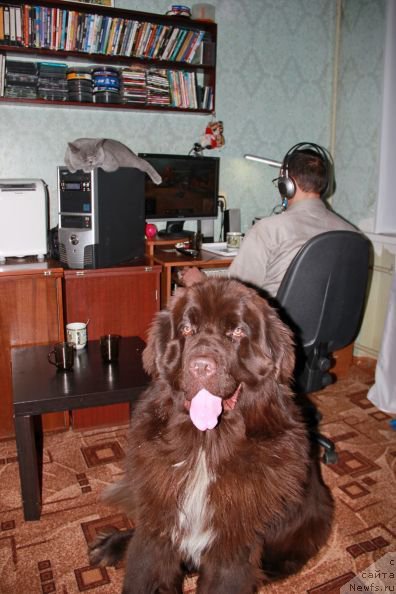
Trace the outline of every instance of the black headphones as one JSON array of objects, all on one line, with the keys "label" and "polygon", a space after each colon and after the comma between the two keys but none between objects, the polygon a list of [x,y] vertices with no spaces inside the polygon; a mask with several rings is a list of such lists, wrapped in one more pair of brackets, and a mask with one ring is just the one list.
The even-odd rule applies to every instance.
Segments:
[{"label": "black headphones", "polygon": [[280,176],[276,179],[278,189],[283,200],[282,204],[285,202],[287,206],[287,200],[292,199],[296,192],[296,184],[292,177],[289,177],[289,163],[291,158],[295,153],[300,151],[302,152],[306,149],[315,151],[322,160],[325,167],[327,181],[326,186],[322,192],[322,196],[326,195],[329,188],[330,168],[331,158],[328,152],[322,147],[314,143],[306,142],[303,142],[293,145],[286,154],[283,160],[280,172]]}]

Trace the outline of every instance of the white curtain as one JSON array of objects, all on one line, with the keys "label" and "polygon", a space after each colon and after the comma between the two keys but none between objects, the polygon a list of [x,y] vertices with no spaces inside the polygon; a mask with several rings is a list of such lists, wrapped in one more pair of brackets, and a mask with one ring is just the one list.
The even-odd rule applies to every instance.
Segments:
[{"label": "white curtain", "polygon": [[382,341],[375,374],[375,383],[368,393],[368,399],[381,410],[388,413],[396,413],[396,273],[395,271],[390,294],[389,305],[383,333]]}]

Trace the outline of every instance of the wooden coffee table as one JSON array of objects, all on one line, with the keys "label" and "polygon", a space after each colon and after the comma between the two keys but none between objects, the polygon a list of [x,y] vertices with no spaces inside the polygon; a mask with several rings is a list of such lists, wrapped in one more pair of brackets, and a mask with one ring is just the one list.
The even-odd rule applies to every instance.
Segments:
[{"label": "wooden coffee table", "polygon": [[104,364],[101,359],[99,341],[89,341],[86,348],[76,353],[74,367],[71,371],[59,371],[47,362],[47,354],[53,345],[47,345],[12,348],[12,375],[15,428],[24,516],[25,520],[39,520],[41,513],[41,494],[43,443],[41,417],[43,413],[63,411],[126,402],[133,403],[145,388],[149,380],[142,367],[141,355],[146,344],[138,337],[122,337],[120,344],[119,361],[115,364]]}]

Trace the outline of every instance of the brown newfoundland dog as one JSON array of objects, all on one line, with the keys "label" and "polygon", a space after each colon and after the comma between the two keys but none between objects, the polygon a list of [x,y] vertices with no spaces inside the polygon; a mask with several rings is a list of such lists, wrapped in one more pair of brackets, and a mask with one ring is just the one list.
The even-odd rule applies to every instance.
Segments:
[{"label": "brown newfoundland dog", "polygon": [[293,341],[290,330],[281,322],[275,310],[253,290],[234,280],[211,278],[186,289],[179,290],[167,309],[160,312],[154,321],[143,356],[145,368],[153,380],[135,408],[131,423],[130,448],[124,481],[111,487],[110,499],[123,507],[134,522],[134,530],[103,535],[90,550],[91,563],[114,564],[126,553],[126,571],[122,594],[181,594],[184,574],[192,570],[199,572],[197,594],[252,594],[264,583],[297,571],[325,543],[330,531],[333,508],[332,496],[321,480],[316,459],[312,457],[308,433],[290,389],[294,363]]}]

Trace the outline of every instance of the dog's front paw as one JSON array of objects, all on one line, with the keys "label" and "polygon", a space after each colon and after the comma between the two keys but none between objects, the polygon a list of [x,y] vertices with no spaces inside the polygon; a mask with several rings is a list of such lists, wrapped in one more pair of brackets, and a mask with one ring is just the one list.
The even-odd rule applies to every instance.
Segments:
[{"label": "dog's front paw", "polygon": [[109,566],[113,566],[120,562],[123,558],[129,543],[129,542],[133,535],[135,529],[128,529],[130,530],[109,532],[103,533],[98,535],[97,539],[94,540],[89,547],[89,560],[91,565]]}]

